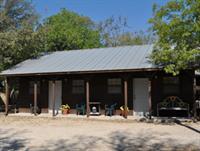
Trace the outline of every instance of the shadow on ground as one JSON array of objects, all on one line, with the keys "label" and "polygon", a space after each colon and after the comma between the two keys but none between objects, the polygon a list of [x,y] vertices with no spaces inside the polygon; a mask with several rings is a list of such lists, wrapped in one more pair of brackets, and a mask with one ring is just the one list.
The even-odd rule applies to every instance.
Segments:
[{"label": "shadow on ground", "polygon": [[139,132],[141,133],[137,134],[137,137],[133,136],[131,136],[127,133],[117,132],[112,133],[111,138],[111,142],[109,142],[111,145],[112,150],[117,151],[124,151],[124,150],[128,151],[137,150],[141,151],[146,150],[150,151],[167,150],[179,151],[182,150],[197,150],[200,146],[198,147],[191,143],[192,144],[178,144],[178,140],[175,140],[167,137],[162,139],[162,137],[168,136],[166,135],[168,134],[157,135],[156,137],[156,134],[153,134],[147,131],[143,132]]},{"label": "shadow on ground", "polygon": [[13,132],[13,129],[9,129],[3,130],[0,129],[0,150],[4,151],[11,150],[21,150],[25,148],[26,147],[27,139],[21,138],[19,137],[21,133],[26,133],[26,131],[22,130],[23,131]]},{"label": "shadow on ground", "polygon": [[186,124],[184,124],[178,120],[176,120],[175,123],[181,126],[189,129],[190,130],[195,132],[199,134],[199,138],[200,136],[200,130],[196,129],[195,128],[190,126]]},{"label": "shadow on ground", "polygon": [[110,137],[106,138],[102,138],[90,136],[77,136],[73,137],[69,140],[70,139],[62,139],[55,142],[51,141],[47,142],[48,146],[43,146],[37,149],[40,150],[47,150],[45,149],[54,150],[76,151],[93,150],[98,150],[105,151],[103,150],[122,151],[150,151],[169,150],[178,151],[182,150],[186,151],[199,150],[200,146],[196,146],[196,145],[192,143],[190,144],[178,144],[177,141],[169,138],[165,139],[161,139],[162,136],[167,135],[166,133],[161,136],[157,136],[145,131],[138,134],[137,133],[137,137],[132,136],[128,133],[123,131],[121,132],[116,131],[110,134]]},{"label": "shadow on ground", "polygon": [[119,131],[115,131],[106,135],[105,137],[89,136],[85,131],[86,135],[78,135],[71,138],[66,134],[67,139],[62,139],[56,138],[56,140],[50,140],[46,141],[44,145],[40,146],[34,145],[36,146],[28,146],[30,140],[20,137],[22,133],[30,133],[27,131],[23,130],[15,132],[14,129],[9,129],[1,130],[0,128],[0,150],[6,151],[9,150],[48,150],[54,150],[61,151],[59,150],[72,151],[100,150],[102,151],[106,150],[121,151],[144,151],[142,150],[149,151],[169,150],[178,151],[183,150],[185,151],[200,150],[200,140],[198,145],[197,142],[191,142],[187,144],[178,139],[174,139],[170,138],[170,134],[166,133],[157,133],[147,129],[134,134],[132,133],[128,133],[128,130]]}]

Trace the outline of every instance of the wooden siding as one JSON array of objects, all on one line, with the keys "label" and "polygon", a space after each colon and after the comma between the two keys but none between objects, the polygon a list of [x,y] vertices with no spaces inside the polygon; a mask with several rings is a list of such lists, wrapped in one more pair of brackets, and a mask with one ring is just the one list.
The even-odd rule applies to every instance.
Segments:
[{"label": "wooden siding", "polygon": [[[19,95],[18,99],[17,104],[22,112],[24,112],[28,111],[28,112],[30,111],[25,108],[30,108],[30,104],[34,105],[32,104],[34,104],[33,100],[34,102],[34,93],[30,93],[29,91],[30,81],[34,80],[32,78],[28,78],[22,77],[24,78],[20,78],[19,84],[20,82],[19,91]],[[48,81],[39,80],[40,82],[40,93],[38,95],[38,106],[42,109],[42,113],[44,110],[44,113],[47,107],[48,109]]]},{"label": "wooden siding", "polygon": [[[124,105],[124,101],[123,84],[123,78],[122,81],[122,85],[121,89],[122,89],[120,94],[109,94],[108,91],[107,83],[107,79],[112,78],[121,78],[118,76],[108,76],[110,77],[102,76],[96,77],[91,77],[90,81],[89,79],[90,85],[90,102],[101,102],[101,109],[104,109],[105,105],[106,104],[110,105],[116,103],[117,103],[117,108],[119,109],[120,106]],[[68,104],[71,106],[69,107],[75,108],[76,103],[77,104],[84,103],[86,104],[86,94],[73,94],[72,91],[72,84],[73,78],[71,78],[67,80],[63,80],[63,87],[62,91],[63,91],[62,99],[62,103],[64,104]],[[132,97],[132,79],[130,79],[128,83],[128,106],[130,106],[131,111],[132,109],[132,102],[133,104]],[[79,77],[77,78],[74,79],[83,79],[84,81],[84,77]]]},{"label": "wooden siding", "polygon": [[[166,96],[163,95],[163,89],[162,80],[164,76],[169,76],[162,72],[153,72],[121,73],[99,74],[94,75],[90,74],[84,75],[67,75],[58,77],[50,76],[41,77],[38,79],[41,83],[40,94],[38,94],[38,107],[42,108],[42,112],[46,112],[48,107],[48,82],[53,79],[62,80],[62,104],[69,104],[72,109],[74,109],[76,104],[84,102],[86,103],[86,97],[85,93],[81,94],[72,94],[72,79],[82,79],[84,80],[89,79],[90,85],[90,101],[92,102],[96,101],[97,102],[101,102],[101,108],[104,109],[105,104],[112,104],[116,102],[118,104],[117,106],[118,110],[120,106],[124,104],[123,79],[128,77],[128,106],[130,110],[133,110],[133,81],[132,83],[133,78],[152,78],[152,89],[151,93],[152,97],[152,104],[153,114],[156,115],[156,107],[158,103],[163,100]],[[194,71],[185,71],[180,74],[180,92],[179,97],[184,101],[190,104],[190,107],[192,107],[193,101],[193,83]],[[19,81],[20,85],[19,90],[18,106],[22,109],[29,108],[30,104],[33,104],[33,94],[29,94],[29,81],[33,80],[33,77],[21,77]],[[107,78],[121,78],[122,84],[122,94],[109,94],[107,88]],[[132,115],[132,111],[130,112]]]},{"label": "wooden siding", "polygon": [[[181,73],[179,76],[180,83],[179,88],[180,88],[180,92],[181,93],[177,94],[182,100],[190,105],[190,109],[192,109],[192,106],[194,102],[193,95],[193,86],[194,72],[190,70],[182,72]],[[163,99],[167,97],[163,93],[163,77],[171,76],[164,73],[160,72],[152,80],[152,104],[153,114],[156,115],[157,105],[159,102],[163,101]]]}]

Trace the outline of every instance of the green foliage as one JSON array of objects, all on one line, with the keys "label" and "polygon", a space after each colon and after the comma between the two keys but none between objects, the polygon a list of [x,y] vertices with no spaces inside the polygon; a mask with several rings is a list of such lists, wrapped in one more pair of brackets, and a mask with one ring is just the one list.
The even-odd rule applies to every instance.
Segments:
[{"label": "green foliage", "polygon": [[43,38],[38,31],[37,33],[30,28],[25,28],[23,29],[14,31],[4,32],[0,32],[0,70],[1,70],[5,69],[26,59],[36,56],[43,50],[44,46],[43,42]]},{"label": "green foliage", "polygon": [[46,19],[46,20],[40,30],[44,30],[46,34],[47,51],[65,50],[78,49],[89,48],[100,47],[100,35],[98,31],[94,28],[95,26],[93,22],[87,17],[81,16],[73,12],[63,9],[61,12]]},{"label": "green foliage", "polygon": [[200,0],[172,0],[165,5],[160,7],[155,4],[153,8],[154,12],[154,16],[149,21],[152,25],[153,32],[159,37],[155,46],[155,50],[151,56],[152,62],[159,66],[162,66],[167,73],[171,73],[176,76],[180,71],[184,69],[191,68],[191,64],[195,64],[200,54],[200,49],[199,51],[200,43]]},{"label": "green foliage", "polygon": [[37,55],[44,47],[43,44],[42,36],[38,32],[33,30],[37,21],[37,14],[36,14],[32,5],[31,1],[25,0],[0,0],[0,71],[6,69],[11,66],[33,56]]},{"label": "green foliage", "polygon": [[180,73],[181,70],[193,67],[195,60],[196,62],[196,57],[200,52],[199,50],[189,50],[191,51],[183,50],[179,50],[181,51],[170,49],[165,49],[167,50],[158,51],[154,51],[151,57],[154,59],[154,63],[162,68],[163,66],[166,73],[171,73],[175,76]]},{"label": "green foliage", "polygon": [[60,109],[63,111],[63,110],[68,109],[69,111],[70,107],[68,104],[64,104],[66,105],[62,105]]}]

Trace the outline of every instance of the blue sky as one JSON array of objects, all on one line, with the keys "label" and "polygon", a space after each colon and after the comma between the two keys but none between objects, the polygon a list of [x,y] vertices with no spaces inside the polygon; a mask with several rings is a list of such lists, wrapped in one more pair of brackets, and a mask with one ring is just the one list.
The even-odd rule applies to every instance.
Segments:
[{"label": "blue sky", "polygon": [[152,15],[152,6],[155,2],[156,3],[160,5],[164,5],[168,0],[33,0],[33,4],[35,5],[37,11],[40,15],[41,19],[43,19],[54,14],[58,13],[61,8],[66,8],[73,11],[85,16],[89,16],[91,19],[97,22],[104,20],[109,17],[112,16],[119,16],[126,17],[128,21],[130,31],[146,30],[151,26],[148,24],[148,20]]}]

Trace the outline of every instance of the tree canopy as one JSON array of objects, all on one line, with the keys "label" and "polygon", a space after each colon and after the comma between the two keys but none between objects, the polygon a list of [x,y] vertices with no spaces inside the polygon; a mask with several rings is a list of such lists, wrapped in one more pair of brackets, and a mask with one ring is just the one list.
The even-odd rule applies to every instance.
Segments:
[{"label": "tree canopy", "polygon": [[200,0],[172,0],[163,6],[154,5],[153,9],[154,15],[149,21],[152,25],[152,28],[158,39],[157,40],[154,51],[151,57],[152,62],[157,65],[163,67],[166,72],[175,75],[179,74],[180,71],[185,69],[194,67],[195,63],[199,60],[200,50]]},{"label": "tree canopy", "polygon": [[37,22],[38,16],[34,9],[33,5],[32,5],[31,1],[27,0],[0,0],[0,32],[4,31],[15,30],[21,28],[25,25],[27,26],[28,25],[33,27]]},{"label": "tree canopy", "polygon": [[40,34],[36,31],[34,29],[37,22],[37,13],[35,12],[33,7],[31,1],[19,0],[0,0],[0,71],[7,68],[35,55],[36,55],[36,53],[42,50],[43,42],[39,42],[44,38],[41,38]]},{"label": "tree canopy", "polygon": [[139,45],[152,43],[154,40],[154,39],[151,34],[147,32],[145,33],[142,31],[136,32],[132,32],[128,31],[129,27],[128,23],[126,18],[120,16],[118,17],[111,16],[105,20],[100,22],[97,26],[98,30],[100,31],[101,37],[101,42],[104,46],[109,47],[121,46],[128,45]]},{"label": "tree canopy", "polygon": [[62,9],[58,14],[51,16],[45,20],[41,28],[45,31],[46,35],[47,50],[50,51],[66,50],[77,49],[92,48],[101,46],[100,41],[100,36],[99,31],[95,28],[95,24],[94,23],[90,18],[83,16],[81,16],[73,12],[69,11],[65,9]]}]

